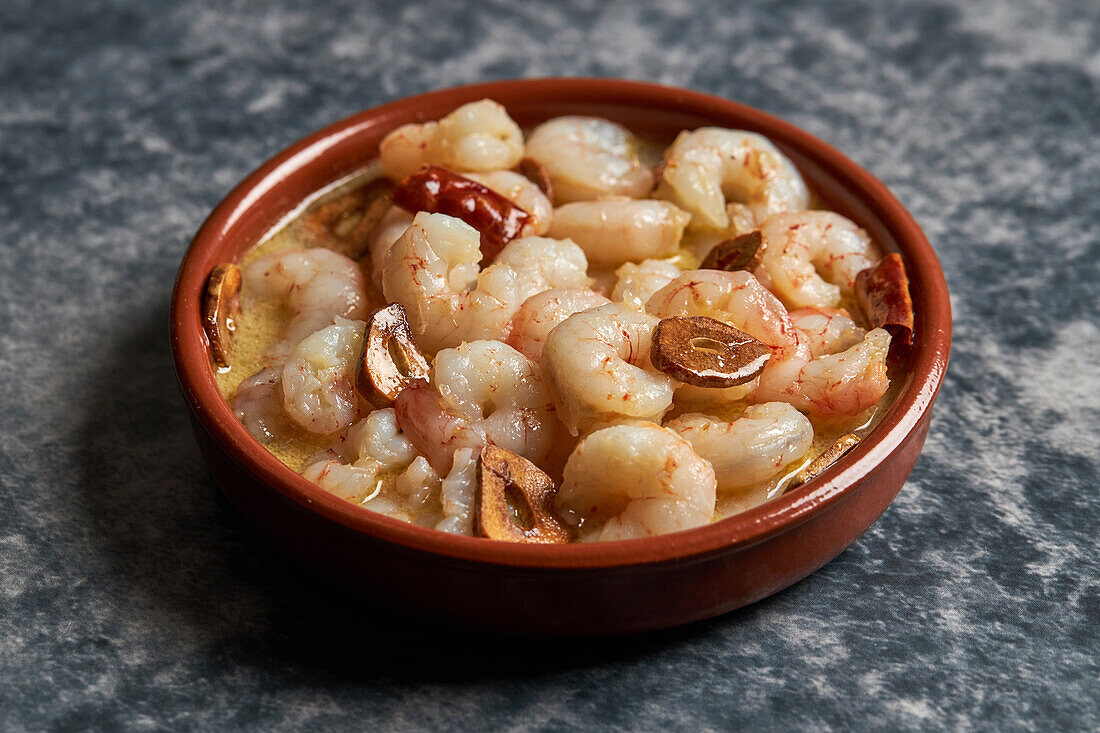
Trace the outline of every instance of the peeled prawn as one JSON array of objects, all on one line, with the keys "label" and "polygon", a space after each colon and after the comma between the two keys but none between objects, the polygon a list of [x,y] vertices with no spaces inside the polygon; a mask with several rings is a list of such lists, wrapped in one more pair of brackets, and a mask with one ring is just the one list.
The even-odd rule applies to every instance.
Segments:
[{"label": "peeled prawn", "polygon": [[796,356],[769,363],[759,378],[759,385],[752,398],[758,402],[782,401],[790,403],[800,410],[825,418],[848,417],[858,415],[878,402],[890,386],[885,362],[891,339],[889,332],[880,328],[868,332],[861,342],[842,352],[812,359]]},{"label": "peeled prawn", "polygon": [[412,509],[423,509],[433,495],[440,496],[441,479],[424,457],[418,455],[395,480],[394,489],[408,504]]},{"label": "peeled prawn", "polygon": [[705,525],[712,520],[716,502],[716,478],[711,464],[696,454],[689,443],[677,434],[654,423],[632,422],[599,429],[582,438],[566,463],[563,480],[555,501],[557,509],[575,524],[583,521],[582,539],[606,541],[658,535]]},{"label": "peeled prawn", "polygon": [[526,156],[543,164],[550,177],[557,204],[593,199],[603,195],[614,194],[639,198],[645,196],[653,186],[653,170],[641,159],[642,143],[629,130],[611,121],[595,117],[565,116],[552,119],[536,127],[529,135],[526,146]]},{"label": "peeled prawn", "polygon": [[350,427],[333,448],[306,467],[302,474],[329,492],[358,503],[369,502],[376,497],[380,489],[380,476],[385,473],[393,474],[404,470],[418,457],[418,453],[410,441],[400,432],[393,408],[376,410]]},{"label": "peeled prawn", "polygon": [[449,470],[456,450],[462,448],[479,449],[488,443],[499,446],[537,462],[550,451],[557,428],[551,397],[539,366],[507,344],[483,339],[440,351],[434,359],[431,385],[408,388],[399,393],[395,406],[398,421],[406,434],[441,475]]},{"label": "peeled prawn", "polygon": [[726,229],[731,222],[726,210],[727,198],[746,204],[758,223],[772,213],[804,210],[809,204],[808,190],[800,174],[791,161],[766,137],[752,132],[711,127],[706,127],[691,131],[681,132],[665,154],[662,178],[656,194],[672,201],[693,216],[692,226],[709,229]]},{"label": "peeled prawn", "polygon": [[589,262],[597,266],[616,267],[626,262],[639,262],[646,259],[669,257],[677,252],[685,228],[691,216],[668,201],[619,197],[606,197],[591,201],[569,203],[555,209],[549,231],[551,237],[572,239],[583,249]]},{"label": "peeled prawn", "polygon": [[[756,280],[752,274],[743,271],[691,270],[682,273],[650,297],[647,308],[650,313],[660,318],[680,316],[707,316],[730,324],[770,347],[774,357],[809,353],[799,344],[798,335],[783,304]],[[747,384],[718,389],[681,385],[676,392],[676,404],[691,406],[726,404],[744,399],[755,390],[756,380]]]},{"label": "peeled prawn", "polygon": [[711,463],[715,471],[718,491],[724,491],[748,487],[767,480],[779,472],[784,466],[806,454],[812,446],[814,432],[810,421],[790,404],[775,402],[749,406],[740,418],[729,423],[703,414],[685,414],[667,422],[664,426],[674,431],[690,443],[697,454]]},{"label": "peeled prawn", "polygon": [[244,269],[244,282],[246,291],[263,297],[284,297],[291,316],[285,337],[275,351],[284,354],[307,336],[333,323],[336,317],[348,319],[364,319],[368,313],[369,305],[363,274],[356,262],[331,250],[322,247],[303,250],[294,250],[258,258]]},{"label": "peeled prawn", "polygon": [[610,303],[611,301],[600,293],[584,288],[554,288],[531,296],[525,300],[514,316],[508,343],[529,358],[536,362],[540,362],[545,341],[550,331],[567,318],[573,314]]},{"label": "peeled prawn", "polygon": [[380,143],[379,150],[383,168],[389,177],[398,181],[415,172],[424,164],[440,165],[459,172],[475,171],[480,172],[513,168],[524,155],[523,133],[501,104],[485,99],[463,105],[439,120],[418,124],[406,124],[389,133]]},{"label": "peeled prawn", "polygon": [[463,448],[455,451],[452,467],[441,484],[440,495],[442,507],[443,519],[435,525],[435,529],[455,534],[472,535],[476,481],[476,468],[479,452],[469,448]]},{"label": "peeled prawn", "polygon": [[875,264],[876,257],[870,237],[852,221],[834,212],[822,211],[806,211],[798,213],[781,214],[766,218],[760,229],[765,249],[762,264],[770,282],[769,288],[791,309],[811,307],[837,307],[841,294],[851,294],[857,273]]},{"label": "peeled prawn", "polygon": [[797,346],[797,335],[786,309],[779,300],[766,289],[749,273],[742,271],[693,270],[684,272],[655,293],[648,301],[647,310],[660,318],[679,316],[708,316],[732,325],[775,350],[787,350]]},{"label": "peeled prawn", "polygon": [[481,256],[478,231],[457,218],[421,212],[388,251],[383,268],[383,287],[386,298],[404,305],[419,346],[428,353],[474,339],[508,339],[514,314],[528,297],[554,287],[587,287],[591,282],[586,273],[587,263],[583,253],[572,241],[530,237],[512,240],[498,255],[494,263],[482,271],[478,266]]},{"label": "peeled prawn", "polygon": [[556,430],[551,398],[540,366],[510,346],[497,341],[483,340],[465,343],[456,348],[439,351],[433,362],[433,382],[446,408],[483,430],[488,441],[534,461],[540,460],[550,449]]},{"label": "peeled prawn", "polygon": [[798,333],[799,341],[807,346],[813,358],[843,351],[861,342],[866,335],[866,330],[856,324],[844,310],[820,307],[811,307],[790,312],[791,321]]},{"label": "peeled prawn", "polygon": [[426,458],[437,473],[445,474],[450,468],[457,450],[468,448],[478,452],[488,441],[485,431],[479,426],[473,424],[446,408],[440,395],[435,389],[423,384],[415,384],[399,392],[394,407],[399,424],[417,448]]},{"label": "peeled prawn", "polygon": [[304,429],[315,434],[328,435],[345,429],[358,419],[360,411],[353,383],[355,369],[362,342],[365,323],[361,321],[351,321],[337,317],[336,324],[319,330],[301,341],[291,352],[283,368],[281,378],[284,408],[287,416]]},{"label": "peeled prawn", "polygon": [[659,319],[618,304],[611,304],[572,315],[550,331],[543,350],[542,361],[546,376],[551,385],[559,417],[571,434],[576,435],[602,422],[628,418],[658,421],[672,403],[675,380],[655,370],[649,362],[650,339]]},{"label": "peeled prawn", "polygon": [[265,443],[285,437],[291,431],[291,425],[284,411],[281,378],[281,371],[273,367],[265,367],[240,383],[230,404],[236,416],[256,439]]}]

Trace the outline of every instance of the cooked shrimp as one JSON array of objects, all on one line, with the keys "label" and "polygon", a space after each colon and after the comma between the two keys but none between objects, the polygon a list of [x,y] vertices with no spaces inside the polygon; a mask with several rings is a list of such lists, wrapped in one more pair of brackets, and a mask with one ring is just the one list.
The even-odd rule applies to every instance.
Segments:
[{"label": "cooked shrimp", "polygon": [[549,332],[543,351],[542,362],[560,418],[571,434],[576,435],[602,422],[628,418],[658,421],[672,403],[675,380],[655,370],[649,362],[650,339],[659,319],[632,310],[621,304],[610,304],[572,315]]},{"label": "cooked shrimp", "polygon": [[364,278],[359,266],[351,259],[325,248],[288,251],[256,259],[245,268],[244,277],[246,290],[261,297],[284,297],[291,319],[283,341],[273,350],[278,354],[285,354],[307,336],[333,323],[335,318],[362,319],[366,317],[369,307]]},{"label": "cooked shrimp", "polygon": [[307,431],[322,435],[332,434],[345,429],[358,419],[360,411],[353,384],[354,372],[362,342],[365,323],[361,321],[351,321],[337,317],[335,324],[319,330],[301,341],[292,351],[282,371],[283,406],[288,417]]},{"label": "cooked shrimp", "polygon": [[681,132],[665,154],[662,178],[656,194],[672,201],[693,215],[692,226],[709,229],[725,229],[731,224],[726,208],[727,198],[747,204],[757,222],[772,213],[805,210],[809,201],[808,189],[795,166],[764,136],[746,131],[707,127]]},{"label": "cooked shrimp", "polygon": [[518,125],[512,120],[503,106],[491,100],[484,99],[463,105],[441,119],[420,124],[406,124],[389,133],[380,143],[379,150],[383,168],[390,178],[398,181],[415,172],[424,164],[440,165],[461,172],[482,172],[513,168],[524,156],[523,135]]},{"label": "cooked shrimp", "polygon": [[420,347],[430,353],[465,341],[486,338],[504,340],[508,338],[514,314],[529,296],[554,287],[586,287],[590,284],[584,252],[571,241],[528,237],[513,240],[501,251],[493,264],[479,273],[480,248],[478,231],[457,218],[422,212],[417,214],[412,224],[388,251],[383,268],[383,288],[387,299],[401,303],[408,313],[409,321]]},{"label": "cooked shrimp", "polygon": [[439,497],[442,479],[423,456],[417,456],[395,480],[394,488],[399,495],[403,497],[410,507],[416,510],[422,510],[434,494]]},{"label": "cooked shrimp", "polygon": [[419,457],[410,441],[400,433],[393,408],[376,410],[350,427],[327,456],[323,455],[303,470],[303,476],[317,483],[329,492],[372,508],[371,503],[380,494],[382,474],[401,472]]},{"label": "cooked shrimp", "polygon": [[468,173],[467,177],[502,195],[527,213],[529,217],[519,233],[520,237],[545,235],[549,229],[554,210],[551,202],[535,183],[519,173],[507,170],[500,170],[486,173]]},{"label": "cooked shrimp", "polygon": [[669,257],[678,251],[681,238],[690,216],[669,202],[649,199],[634,199],[616,196],[565,204],[555,209],[549,232],[550,237],[572,239],[583,249],[589,262],[597,266],[613,268],[627,262],[639,262],[646,259]]},{"label": "cooked shrimp", "polygon": [[721,420],[702,414],[684,414],[666,423],[665,427],[674,431],[690,443],[697,454],[711,463],[715,471],[718,491],[724,491],[748,487],[765,481],[778,473],[784,466],[806,454],[812,445],[814,432],[810,421],[791,405],[781,401],[751,406],[745,410],[742,417],[731,422]]},{"label": "cooked shrimp", "polygon": [[693,270],[682,273],[648,299],[647,311],[660,318],[683,316],[708,316],[732,325],[748,334],[775,350],[787,350],[797,346],[797,334],[782,303],[768,291],[750,274],[743,271]]},{"label": "cooked shrimp", "polygon": [[392,472],[404,469],[419,455],[411,442],[401,433],[393,407],[374,410],[348,429],[341,442],[341,447],[348,461],[356,463],[370,461],[378,464],[380,470]]},{"label": "cooked shrimp", "polygon": [[334,459],[314,461],[302,471],[302,475],[325,490],[343,499],[355,502],[371,508],[371,501],[379,495],[383,484],[377,465],[369,463],[362,465],[346,464]]},{"label": "cooked shrimp", "polygon": [[478,340],[439,352],[433,362],[432,380],[446,408],[483,430],[488,441],[534,461],[540,460],[550,449],[556,430],[552,401],[540,366],[507,344],[489,340]]},{"label": "cooked shrimp", "polygon": [[550,450],[557,428],[551,399],[539,365],[504,343],[482,340],[440,351],[434,359],[431,388],[409,388],[399,394],[395,408],[399,423],[413,442],[438,472],[443,473],[450,467],[452,456],[458,448],[479,449],[488,443],[506,448],[533,461],[541,460]]},{"label": "cooked shrimp", "polygon": [[[567,239],[561,240],[543,237],[525,237],[513,240],[499,253],[493,265],[486,269],[486,273],[492,270],[494,266],[508,267],[519,275],[517,293],[525,293],[519,301],[512,300],[518,308],[527,297],[550,288],[584,288],[592,283],[586,273],[587,262],[582,250],[573,242]],[[479,285],[479,291],[489,279],[484,273]],[[502,297],[497,290],[489,289],[497,297]]]},{"label": "cooked shrimp", "polygon": [[239,385],[230,405],[236,416],[256,439],[265,443],[285,437],[292,429],[283,407],[282,380],[281,370],[268,366],[242,381]]},{"label": "cooked shrimp", "polygon": [[887,331],[880,328],[868,332],[861,342],[840,353],[811,359],[800,356],[782,359],[768,364],[760,377],[759,385],[752,398],[758,402],[780,401],[790,403],[800,410],[824,418],[849,417],[858,415],[879,401],[890,386],[885,363],[891,338]]},{"label": "cooked shrimp", "polygon": [[610,300],[601,294],[592,290],[583,288],[554,288],[531,296],[525,300],[515,315],[508,343],[520,352],[535,362],[540,362],[545,341],[550,331],[567,318],[575,313],[608,304]]},{"label": "cooked shrimp", "polygon": [[444,474],[450,469],[454,455],[459,450],[468,448],[478,453],[489,441],[482,426],[470,422],[446,407],[441,396],[434,388],[422,383],[416,383],[398,393],[394,407],[398,422],[403,431],[426,458],[437,473]]},{"label": "cooked shrimp", "polygon": [[[448,485],[399,429],[394,408],[387,408],[374,411],[351,427],[334,447],[322,454],[301,473],[328,491],[372,510],[395,518],[433,526],[442,520],[441,514],[430,505],[434,499],[454,510],[455,478],[462,470],[451,472]],[[452,501],[448,506],[444,491],[445,487]],[[462,491],[472,496],[472,484]],[[397,497],[387,497],[389,485]]]},{"label": "cooked shrimp", "polygon": [[556,204],[593,199],[603,195],[612,194],[641,198],[653,187],[653,171],[641,158],[642,142],[621,125],[601,118],[574,116],[565,116],[552,119],[536,127],[529,136],[526,147],[526,156],[539,162],[546,168],[551,180]]},{"label": "cooked shrimp", "polygon": [[800,342],[806,344],[813,358],[843,351],[861,342],[866,335],[866,331],[852,320],[845,310],[820,307],[798,309],[790,313],[792,323],[798,333]]},{"label": "cooked shrimp", "polygon": [[441,346],[442,341],[458,329],[457,316],[477,280],[480,258],[480,236],[477,230],[457,218],[421,212],[415,216],[411,225],[389,248],[384,259],[382,274],[383,291],[388,300],[400,302],[405,308],[420,347],[433,352]]},{"label": "cooked shrimp", "polygon": [[716,482],[714,468],[694,451],[689,443],[672,431],[653,423],[632,422],[599,429],[581,439],[565,465],[563,481],[555,500],[557,509],[575,524],[582,522],[582,539],[603,541],[635,538],[674,532],[704,525],[712,521],[716,502]]},{"label": "cooked shrimp", "polygon": [[834,212],[822,211],[806,211],[798,213],[781,214],[766,218],[760,229],[765,248],[762,265],[770,280],[770,289],[791,309],[816,306],[835,307],[839,304],[841,295],[851,293],[858,273],[874,264],[877,259],[870,237],[852,221]]},{"label": "cooked shrimp", "polygon": [[472,535],[475,492],[477,459],[480,451],[469,448],[462,448],[454,452],[453,464],[445,479],[442,481],[440,490],[443,518],[434,528],[455,534]]},{"label": "cooked shrimp", "polygon": [[653,294],[678,277],[683,271],[671,262],[655,259],[647,259],[638,264],[627,263],[618,268],[615,272],[617,280],[611,295],[612,300],[623,303],[632,309],[644,312],[647,303]]}]

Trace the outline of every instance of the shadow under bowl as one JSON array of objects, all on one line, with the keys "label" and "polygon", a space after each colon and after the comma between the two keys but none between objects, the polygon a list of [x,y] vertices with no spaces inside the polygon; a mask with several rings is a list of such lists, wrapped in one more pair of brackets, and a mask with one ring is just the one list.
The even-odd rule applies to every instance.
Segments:
[{"label": "shadow under bowl", "polygon": [[[503,632],[578,636],[629,633],[673,626],[722,614],[770,595],[802,579],[839,554],[883,513],[910,474],[927,435],[932,405],[949,360],[951,317],[947,288],[939,262],[918,225],[881,182],[833,148],[796,127],[745,105],[688,90],[625,80],[560,78],[506,81],[442,90],[389,103],[344,119],[293,144],[250,175],[221,202],[200,229],[183,259],[172,298],[171,339],[175,369],[201,451],[227,498],[258,531],[296,561],[346,587],[395,608],[459,624]],[[382,137],[401,124],[437,119],[461,104],[487,97],[498,100],[523,128],[562,114],[604,116],[658,142],[669,142],[680,130],[709,126],[754,130],[770,138],[791,158],[823,205],[856,221],[886,250],[902,253],[909,269],[916,324],[913,349],[901,392],[880,423],[862,443],[820,476],[793,491],[741,514],[689,531],[631,541],[550,546],[519,545],[447,534],[394,520],[333,496],[282,464],[246,431],[217,389],[199,310],[206,279],[215,264],[236,260],[309,195],[375,160]]]}]

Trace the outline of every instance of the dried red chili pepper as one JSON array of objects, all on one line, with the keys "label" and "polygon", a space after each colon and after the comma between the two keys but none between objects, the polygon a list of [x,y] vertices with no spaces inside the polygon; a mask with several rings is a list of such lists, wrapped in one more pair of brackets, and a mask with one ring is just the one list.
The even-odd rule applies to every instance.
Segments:
[{"label": "dried red chili pepper", "polygon": [[393,203],[411,213],[421,212],[440,213],[459,218],[480,232],[483,266],[491,261],[507,243],[518,235],[530,217],[529,213],[514,204],[504,196],[472,180],[440,166],[424,166],[421,170],[407,177],[398,185],[393,194]]},{"label": "dried red chili pepper", "polygon": [[895,362],[905,360],[911,345],[914,323],[913,305],[909,289],[909,281],[902,258],[898,253],[891,253],[874,266],[861,271],[856,277],[855,288],[856,298],[869,326],[873,328],[883,328],[891,333],[890,359]]}]

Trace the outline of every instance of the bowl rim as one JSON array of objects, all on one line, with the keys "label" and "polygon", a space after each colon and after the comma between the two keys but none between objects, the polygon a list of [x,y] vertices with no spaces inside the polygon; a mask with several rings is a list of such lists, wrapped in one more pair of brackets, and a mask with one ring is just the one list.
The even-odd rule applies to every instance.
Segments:
[{"label": "bowl rim", "polygon": [[[346,528],[411,551],[427,553],[454,561],[520,568],[566,571],[687,562],[748,547],[794,528],[844,501],[870,472],[896,450],[921,421],[940,388],[948,362],[951,334],[951,310],[946,281],[937,257],[915,220],[880,180],[822,140],[774,116],[738,102],[692,90],[641,81],[579,77],[553,77],[496,81],[441,89],[392,101],[343,118],[291,144],[252,172],[218,204],[199,229],[182,258],[171,300],[170,338],[176,377],[189,408],[200,426],[226,454],[274,492]],[[546,546],[517,544],[456,535],[391,519],[330,494],[281,463],[245,430],[217,389],[199,316],[199,304],[208,273],[199,270],[197,253],[218,246],[264,197],[270,196],[287,174],[309,166],[324,150],[391,115],[397,115],[442,99],[456,98],[456,105],[483,97],[507,99],[531,95],[548,101],[616,103],[636,107],[661,107],[704,116],[728,115],[745,119],[784,149],[793,149],[818,164],[868,207],[903,249],[915,293],[919,291],[918,327],[908,383],[872,434],[826,472],[798,488],[739,514],[690,530],[635,540]]]}]

